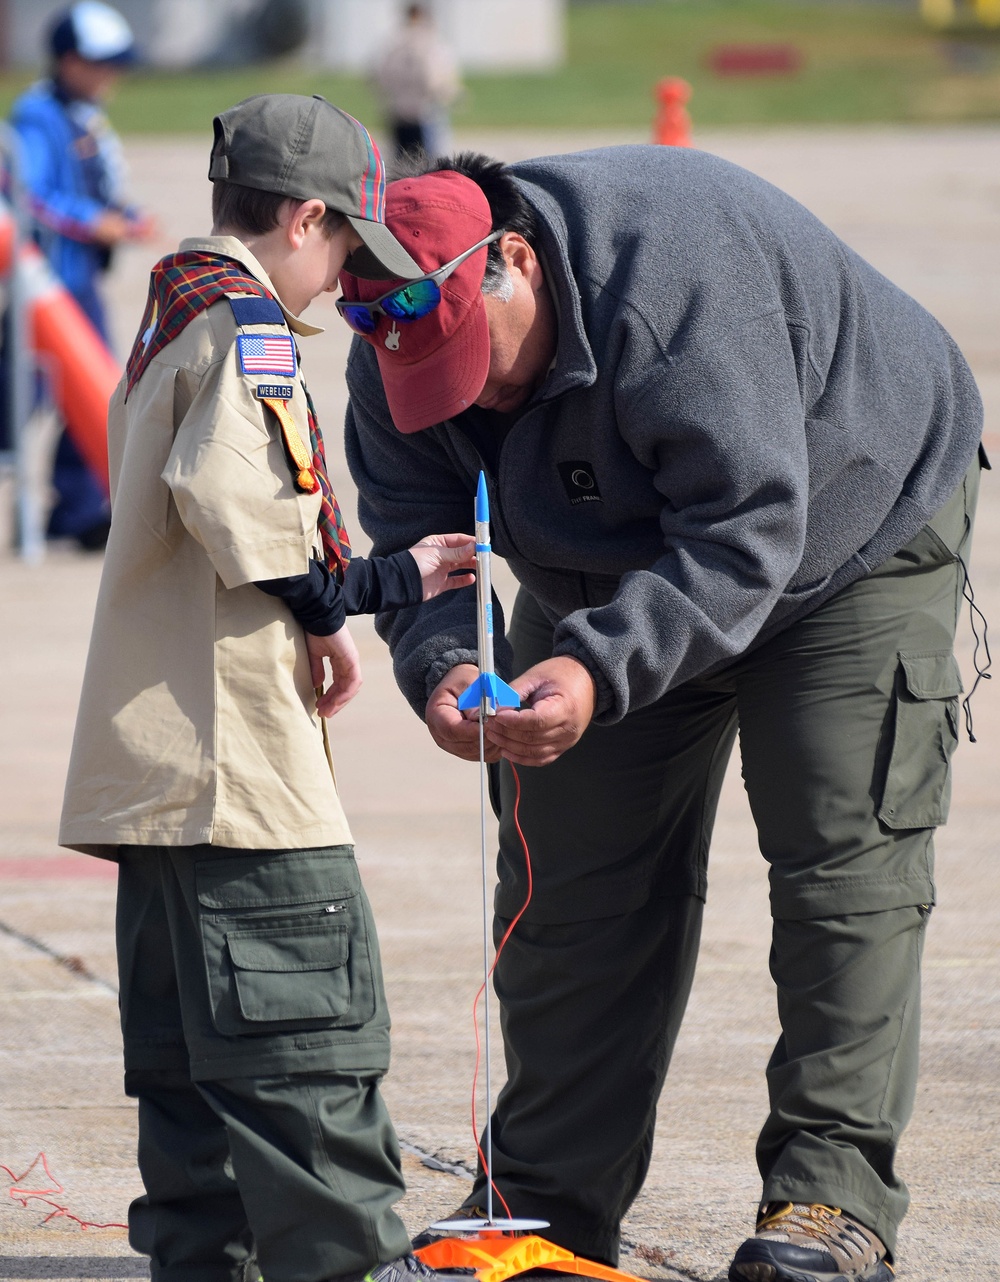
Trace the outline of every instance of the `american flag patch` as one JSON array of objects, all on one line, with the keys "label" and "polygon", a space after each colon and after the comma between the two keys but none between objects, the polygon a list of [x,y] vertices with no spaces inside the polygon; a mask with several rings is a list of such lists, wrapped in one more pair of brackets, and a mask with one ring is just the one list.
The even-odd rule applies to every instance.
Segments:
[{"label": "american flag patch", "polygon": [[296,373],[296,359],[293,339],[287,335],[248,335],[242,334],[237,336],[237,342],[241,372],[248,375],[272,374],[294,377]]}]

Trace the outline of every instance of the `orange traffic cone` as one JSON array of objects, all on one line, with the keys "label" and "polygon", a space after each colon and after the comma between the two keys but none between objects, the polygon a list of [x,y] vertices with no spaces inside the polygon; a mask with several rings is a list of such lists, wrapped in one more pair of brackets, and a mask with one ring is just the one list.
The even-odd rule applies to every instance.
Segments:
[{"label": "orange traffic cone", "polygon": [[[108,487],[107,405],[121,374],[121,369],[82,309],[54,274],[36,246],[29,242],[20,246],[20,267],[29,328],[28,342],[49,376],[55,402],[76,446],[106,491]],[[8,206],[0,203],[0,277],[12,268],[13,216]]]},{"label": "orange traffic cone", "polygon": [[690,99],[692,91],[689,83],[679,77],[666,77],[656,84],[655,96],[659,104],[654,122],[654,143],[675,146],[692,146],[690,117],[684,105]]}]

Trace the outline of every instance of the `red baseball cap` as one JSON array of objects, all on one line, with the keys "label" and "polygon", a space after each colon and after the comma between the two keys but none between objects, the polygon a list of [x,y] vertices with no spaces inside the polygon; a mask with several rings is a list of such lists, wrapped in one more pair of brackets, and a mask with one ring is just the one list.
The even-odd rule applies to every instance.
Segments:
[{"label": "red baseball cap", "polygon": [[[481,290],[488,251],[485,246],[463,262],[440,284],[441,301],[433,311],[418,319],[399,323],[379,314],[374,333],[361,336],[375,348],[388,404],[396,429],[409,434],[441,422],[469,408],[485,387],[490,361],[490,339]],[[397,240],[427,274],[445,266],[492,232],[492,216],[488,202],[479,184],[456,172],[447,170],[393,181],[386,189],[385,222]],[[345,270],[339,278],[345,299],[371,302],[392,288],[392,280],[364,279]],[[362,249],[352,259],[361,268]]]}]

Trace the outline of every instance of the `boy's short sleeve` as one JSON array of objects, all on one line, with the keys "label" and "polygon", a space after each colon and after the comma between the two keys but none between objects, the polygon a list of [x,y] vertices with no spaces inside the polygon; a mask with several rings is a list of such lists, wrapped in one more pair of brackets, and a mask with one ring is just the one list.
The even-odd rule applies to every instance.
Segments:
[{"label": "boy's short sleeve", "polygon": [[[282,390],[288,397],[288,407],[305,447],[309,449],[308,413],[304,391],[298,378],[243,373],[232,322],[227,326],[233,338],[221,360],[214,360],[193,386],[190,404],[181,407],[174,443],[161,476],[171,490],[182,524],[203,547],[227,589],[256,581],[306,573],[316,540],[320,495],[299,492],[276,418],[260,397]],[[226,303],[213,308],[213,329],[226,331]],[[256,326],[252,335],[288,335],[287,328]]]}]

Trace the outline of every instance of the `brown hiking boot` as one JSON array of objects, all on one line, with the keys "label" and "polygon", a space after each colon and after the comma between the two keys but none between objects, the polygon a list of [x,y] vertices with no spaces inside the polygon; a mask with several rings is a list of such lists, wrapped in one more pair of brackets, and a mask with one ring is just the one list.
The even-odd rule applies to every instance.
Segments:
[{"label": "brown hiking boot", "polygon": [[[462,1205],[449,1215],[441,1218],[445,1221],[464,1219],[474,1220],[487,1219],[486,1209],[476,1205],[470,1206]],[[428,1246],[434,1241],[446,1235],[444,1232],[428,1227],[414,1237],[411,1242],[411,1246],[415,1250]]]},{"label": "brown hiking boot", "polygon": [[767,1203],[761,1207],[755,1236],[745,1241],[737,1251],[729,1270],[729,1282],[892,1282],[894,1271],[886,1261],[886,1247],[875,1234],[838,1208],[819,1204],[785,1203]]}]

